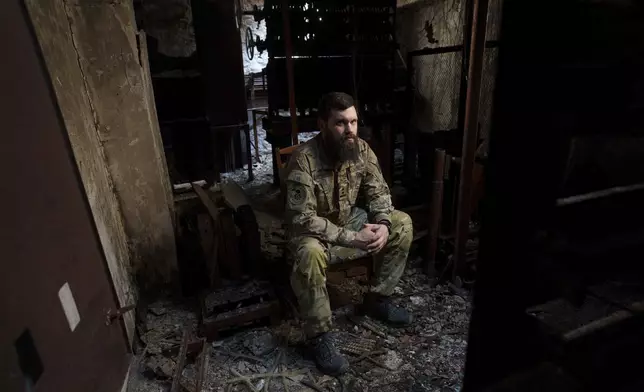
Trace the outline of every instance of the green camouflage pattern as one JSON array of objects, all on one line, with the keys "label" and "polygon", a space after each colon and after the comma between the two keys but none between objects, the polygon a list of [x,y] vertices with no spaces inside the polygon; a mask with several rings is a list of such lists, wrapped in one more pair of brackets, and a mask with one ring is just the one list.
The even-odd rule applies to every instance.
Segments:
[{"label": "green camouflage pattern", "polygon": [[334,245],[349,246],[354,239],[356,232],[345,228],[352,208],[361,194],[365,201],[365,208],[369,213],[369,221],[373,223],[388,219],[393,210],[389,188],[383,178],[377,158],[366,142],[358,138],[359,161],[345,162],[338,167],[329,161],[322,147],[321,133],[317,136],[298,147],[290,159],[285,172],[287,196],[286,201],[286,220],[290,236],[304,236],[316,238],[320,241]]},{"label": "green camouflage pattern", "polygon": [[[287,191],[286,204],[290,260],[292,264],[291,285],[298,300],[301,316],[305,323],[305,331],[309,338],[331,330],[331,312],[326,284],[326,269],[333,251],[348,247],[366,222],[391,221],[391,229],[385,248],[374,256],[374,276],[370,286],[370,291],[387,296],[392,294],[404,271],[413,236],[412,219],[405,213],[393,209],[389,188],[384,180],[375,154],[363,140],[358,141],[360,159],[356,162],[346,162],[335,168],[328,163],[322,147],[320,134],[297,149],[290,160],[286,172]],[[360,192],[364,198],[366,210],[355,206]]]}]

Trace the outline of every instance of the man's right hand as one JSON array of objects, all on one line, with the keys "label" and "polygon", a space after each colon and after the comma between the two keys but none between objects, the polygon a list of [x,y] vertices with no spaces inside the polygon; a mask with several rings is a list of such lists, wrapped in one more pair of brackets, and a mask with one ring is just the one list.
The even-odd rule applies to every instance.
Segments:
[{"label": "man's right hand", "polygon": [[364,250],[369,250],[369,245],[376,240],[376,235],[370,228],[366,227],[357,233],[352,243],[353,247]]}]

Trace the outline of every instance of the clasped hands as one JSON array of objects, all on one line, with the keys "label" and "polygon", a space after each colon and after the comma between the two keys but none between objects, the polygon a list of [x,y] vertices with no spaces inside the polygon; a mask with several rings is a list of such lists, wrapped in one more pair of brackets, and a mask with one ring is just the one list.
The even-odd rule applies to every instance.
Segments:
[{"label": "clasped hands", "polygon": [[371,253],[376,253],[382,250],[386,244],[389,234],[389,230],[387,226],[380,224],[365,224],[362,229],[357,234],[353,242],[354,247],[367,251]]}]

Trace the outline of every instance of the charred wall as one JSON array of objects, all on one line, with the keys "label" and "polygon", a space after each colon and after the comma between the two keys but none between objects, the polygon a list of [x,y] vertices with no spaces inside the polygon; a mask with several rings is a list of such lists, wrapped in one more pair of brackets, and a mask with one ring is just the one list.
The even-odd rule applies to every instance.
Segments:
[{"label": "charred wall", "polygon": [[[456,129],[458,125],[460,90],[463,57],[461,52],[454,52],[415,57],[412,64],[413,70],[411,77],[414,88],[414,97],[411,124],[421,132]],[[397,22],[397,36],[403,57],[410,51],[427,48],[438,48],[463,45],[466,0],[421,0],[417,1],[398,1]],[[482,136],[487,137],[490,125],[489,121],[492,105],[492,97],[496,68],[497,48],[488,48],[486,52],[482,84],[480,118]],[[491,0],[488,18],[487,41],[493,41],[498,39],[501,0]]]}]

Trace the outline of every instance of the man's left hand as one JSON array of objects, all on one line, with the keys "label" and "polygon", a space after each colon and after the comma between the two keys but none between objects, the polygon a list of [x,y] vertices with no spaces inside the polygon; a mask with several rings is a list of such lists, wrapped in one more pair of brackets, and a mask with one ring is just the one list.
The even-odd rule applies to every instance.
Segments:
[{"label": "man's left hand", "polygon": [[389,234],[389,230],[387,226],[380,224],[365,224],[365,227],[372,231],[375,235],[375,239],[368,245],[367,249],[371,252],[376,253],[382,250],[386,244]]}]

